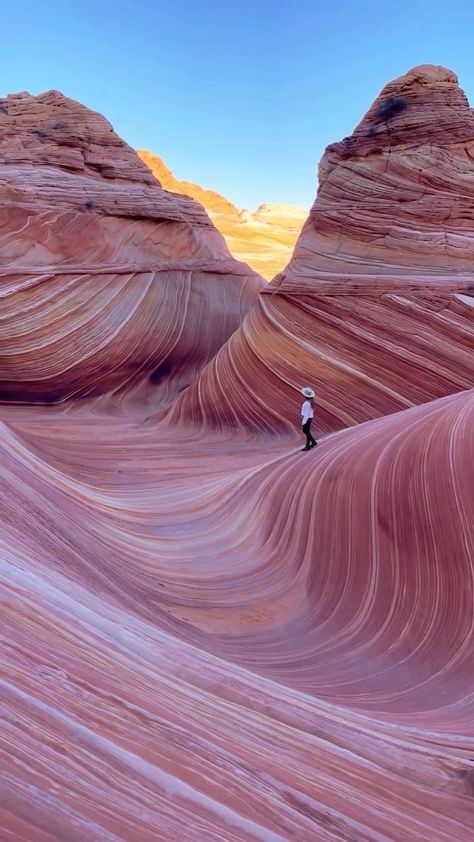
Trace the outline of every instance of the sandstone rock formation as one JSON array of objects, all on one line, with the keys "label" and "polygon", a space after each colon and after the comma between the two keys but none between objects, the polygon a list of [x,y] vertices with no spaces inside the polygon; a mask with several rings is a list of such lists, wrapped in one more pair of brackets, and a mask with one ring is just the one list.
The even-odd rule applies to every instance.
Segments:
[{"label": "sandstone rock formation", "polygon": [[9,758],[3,770],[0,827],[29,842],[91,838],[99,840],[277,840],[425,840],[471,842],[472,804],[473,501],[472,495],[474,394],[470,391],[371,422],[329,437],[314,454],[295,454],[289,441],[248,442],[232,436],[215,438],[176,428],[131,428],[125,420],[50,411],[4,412],[9,423],[1,425],[3,484],[2,511],[2,630],[7,640],[2,652],[2,702],[6,712],[1,738]]},{"label": "sandstone rock formation", "polygon": [[4,329],[0,337],[0,391],[4,399],[49,401],[140,387],[143,399],[171,398],[190,381],[238,326],[263,282],[254,272],[232,259],[223,240],[201,206],[188,198],[164,191],[132,149],[120,140],[105,119],[55,91],[34,98],[25,92],[0,100],[0,283]]},{"label": "sandstone rock formation", "polygon": [[188,181],[178,180],[160,157],[151,153],[146,150],[138,150],[137,155],[147,166],[155,177],[166,190],[193,198],[197,201],[206,209],[207,213],[229,214],[234,216],[238,216],[239,210],[235,205],[220,194],[215,191],[205,189],[196,184]]},{"label": "sandstone rock formation", "polygon": [[158,179],[165,189],[192,197],[203,205],[216,227],[224,237],[231,252],[237,259],[245,262],[264,277],[270,280],[287,264],[307,214],[303,207],[280,204],[263,204],[255,211],[241,210],[218,193],[187,181],[178,181],[160,157],[141,149],[138,154]]},{"label": "sandstone rock formation", "polygon": [[[385,160],[383,149],[343,157],[356,142],[329,147],[320,192],[288,269],[261,294],[257,306],[188,390],[158,417],[149,418],[138,371],[118,402],[92,400],[49,406],[0,406],[0,574],[3,644],[0,681],[2,698],[0,836],[32,842],[153,842],[157,841],[228,842],[382,842],[471,842],[473,825],[474,473],[474,392],[472,276],[467,264],[471,238],[467,127],[472,116],[451,73],[440,68],[417,68],[387,88],[371,111],[393,154]],[[38,366],[47,366],[72,332],[58,327],[57,302],[69,296],[66,272],[47,300],[42,276],[24,292],[11,276],[8,287],[22,313],[21,331],[7,310],[4,359],[33,365],[23,343],[43,313],[43,341],[36,344]],[[316,423],[329,432],[311,454],[295,452],[298,439],[287,431],[298,417],[298,386],[309,381],[318,386]],[[14,213],[5,246],[35,262],[34,240],[28,224],[21,228]],[[414,182],[424,179],[423,196],[409,199],[409,162],[423,145],[427,131],[426,170]],[[161,305],[152,299],[128,345],[129,361],[140,360],[142,333]],[[131,316],[135,303],[125,282],[112,284],[122,320]],[[153,241],[163,249],[182,248],[175,221]],[[211,300],[198,309],[203,344],[213,330]],[[106,249],[142,248],[112,226]],[[451,218],[458,221],[456,256],[448,267],[445,252]],[[210,223],[192,218],[188,237],[205,242]],[[76,313],[77,342],[90,327],[88,306]],[[379,247],[378,222],[394,229],[384,248]],[[46,237],[37,254],[56,254],[55,239]],[[24,402],[37,400],[35,379],[24,386]],[[386,211],[398,183],[401,198],[390,217]],[[402,114],[415,133],[404,146]],[[183,298],[175,298],[175,321],[183,319]],[[437,238],[432,218],[441,207]],[[132,202],[125,178],[122,201]],[[428,229],[431,249],[419,243]],[[81,214],[70,212],[73,232]],[[87,376],[101,381],[100,367]],[[103,328],[111,329],[103,307]],[[121,361],[121,346],[110,346]]]},{"label": "sandstone rock formation", "polygon": [[[257,306],[173,412],[176,419],[257,430],[288,429],[294,422],[296,389],[308,381],[317,391],[319,431],[329,432],[474,386],[473,333],[474,305],[474,115],[451,70],[423,65],[386,86],[352,136],[329,147],[321,163],[319,192],[288,266],[261,295]],[[222,408],[218,419],[211,409],[217,400]]]}]

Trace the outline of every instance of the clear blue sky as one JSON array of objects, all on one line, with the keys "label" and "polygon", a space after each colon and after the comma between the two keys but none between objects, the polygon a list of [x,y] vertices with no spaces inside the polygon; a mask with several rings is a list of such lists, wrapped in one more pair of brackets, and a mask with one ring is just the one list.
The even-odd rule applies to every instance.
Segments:
[{"label": "clear blue sky", "polygon": [[38,93],[55,87],[108,117],[118,133],[132,145],[160,154],[178,177],[218,190],[242,207],[252,208],[264,201],[310,205],[315,195],[317,163],[326,145],[349,134],[385,83],[419,63],[443,64],[456,71],[467,94],[474,105],[474,3],[469,0],[402,0],[389,3],[378,0],[217,0],[94,0],[23,0],[2,2],[2,30],[0,61],[0,94],[23,90]]}]

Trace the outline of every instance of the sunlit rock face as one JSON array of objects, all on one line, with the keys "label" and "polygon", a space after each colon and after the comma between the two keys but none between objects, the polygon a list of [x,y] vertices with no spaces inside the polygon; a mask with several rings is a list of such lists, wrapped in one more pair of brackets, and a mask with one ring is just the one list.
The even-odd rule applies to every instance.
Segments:
[{"label": "sunlit rock face", "polygon": [[[473,386],[474,246],[474,115],[452,72],[442,68],[423,65],[386,86],[351,137],[328,147],[321,163],[319,192],[288,266],[271,284],[241,327],[175,409],[175,416],[190,421],[265,430],[286,429],[294,419],[295,389],[309,382],[317,390],[319,432],[332,431]],[[213,411],[217,399],[221,408],[218,418]]]},{"label": "sunlit rock face", "polygon": [[[450,270],[429,265],[402,268],[395,244],[379,252],[371,270],[370,242],[361,272],[348,271],[349,254],[359,254],[361,233],[348,235],[343,249],[332,248],[334,271],[318,267],[314,245],[328,262],[333,234],[323,246],[314,209],[291,263],[189,389],[157,415],[144,405],[141,373],[110,395],[38,407],[35,378],[26,382],[24,407],[12,402],[0,405],[0,587],[2,592],[0,678],[2,704],[0,838],[33,842],[255,842],[407,842],[471,842],[473,825],[474,723],[474,475],[473,300],[463,247]],[[1,310],[3,359],[53,366],[54,350],[89,335],[93,309],[66,308],[75,330],[57,308],[70,289],[68,272],[58,273],[49,297],[35,263],[37,283],[21,288],[29,272],[9,277],[9,303],[16,301],[24,322],[19,330],[13,309]],[[438,104],[443,127],[443,93],[463,102],[450,72],[423,67],[388,87],[390,98],[414,87]],[[169,332],[182,319],[185,300],[192,323],[203,321],[201,337],[217,330],[205,286],[201,303],[176,295],[174,312],[151,297],[146,315]],[[319,446],[300,454],[298,386],[309,383],[317,387],[315,420]],[[136,312],[132,290],[118,272],[109,290],[124,321]],[[24,346],[41,313],[50,313],[34,353]],[[258,280],[238,275],[233,262],[232,290],[254,290]],[[204,243],[209,222],[188,224],[189,236]],[[117,224],[107,242],[114,255],[126,241]],[[127,345],[132,358],[146,330],[145,317]],[[395,130],[403,114],[392,107],[380,131]],[[163,232],[159,249],[178,248]],[[71,211],[72,232],[86,213]],[[54,255],[53,235],[41,247]],[[32,235],[24,253],[33,255],[35,239]],[[389,222],[381,200],[376,211]],[[339,163],[325,178],[336,180]]]},{"label": "sunlit rock face", "polygon": [[205,189],[193,182],[178,180],[160,157],[144,150],[139,150],[138,155],[158,179],[165,189],[189,196],[200,202],[206,210],[216,227],[224,237],[233,256],[246,263],[269,281],[284,268],[291,256],[295,244],[307,215],[307,211],[300,206],[280,204],[261,204],[256,211],[242,210],[216,191]]},{"label": "sunlit rock face", "polygon": [[0,282],[3,328],[0,339],[0,388],[3,400],[54,401],[125,389],[162,399],[170,399],[191,380],[238,326],[264,282],[246,266],[232,259],[226,245],[201,206],[190,199],[164,191],[132,149],[119,139],[106,119],[54,91],[37,97],[22,93],[0,100]]},{"label": "sunlit rock face", "polygon": [[381,277],[404,276],[455,276],[472,272],[473,231],[472,222],[474,143],[474,115],[454,73],[441,67],[420,66],[386,86],[350,137],[328,147],[319,167],[320,188],[285,278],[280,279],[280,287],[305,285],[305,275],[315,270]]}]

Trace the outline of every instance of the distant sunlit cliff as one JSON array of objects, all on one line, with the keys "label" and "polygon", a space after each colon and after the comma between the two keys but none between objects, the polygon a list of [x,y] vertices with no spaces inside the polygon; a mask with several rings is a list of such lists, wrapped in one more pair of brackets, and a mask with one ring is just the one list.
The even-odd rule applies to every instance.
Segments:
[{"label": "distant sunlit cliff", "polygon": [[308,214],[307,210],[301,207],[279,204],[263,204],[255,211],[241,210],[217,192],[205,189],[193,183],[176,179],[174,175],[161,158],[144,150],[139,150],[138,154],[166,190],[190,196],[198,201],[203,205],[216,227],[226,239],[229,248],[234,257],[247,263],[269,281],[287,265],[303,224]]}]

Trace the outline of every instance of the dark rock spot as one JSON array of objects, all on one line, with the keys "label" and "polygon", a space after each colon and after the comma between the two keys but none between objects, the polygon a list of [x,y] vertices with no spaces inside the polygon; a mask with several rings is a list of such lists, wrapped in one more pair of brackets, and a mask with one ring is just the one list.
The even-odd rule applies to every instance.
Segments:
[{"label": "dark rock spot", "polygon": [[378,118],[386,121],[390,119],[405,110],[407,106],[406,100],[404,98],[395,96],[390,96],[379,106],[376,113]]},{"label": "dark rock spot", "polygon": [[159,383],[170,374],[172,370],[172,366],[169,362],[165,361],[150,373],[149,378],[150,382],[155,385]]},{"label": "dark rock spot", "polygon": [[457,772],[458,777],[462,779],[464,782],[466,794],[474,798],[474,767],[471,769],[459,769]]}]

